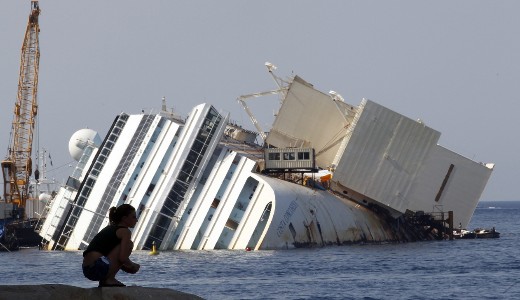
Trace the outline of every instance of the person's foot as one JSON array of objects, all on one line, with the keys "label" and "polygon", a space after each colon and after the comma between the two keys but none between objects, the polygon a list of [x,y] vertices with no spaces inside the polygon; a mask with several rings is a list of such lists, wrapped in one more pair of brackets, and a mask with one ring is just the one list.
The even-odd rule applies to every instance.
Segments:
[{"label": "person's foot", "polygon": [[127,273],[134,274],[139,270],[140,266],[137,264],[133,264],[129,266],[123,265],[121,266],[121,270],[122,270]]},{"label": "person's foot", "polygon": [[105,281],[100,281],[99,283],[99,287],[125,287],[126,285],[121,282],[117,280],[109,280]]}]

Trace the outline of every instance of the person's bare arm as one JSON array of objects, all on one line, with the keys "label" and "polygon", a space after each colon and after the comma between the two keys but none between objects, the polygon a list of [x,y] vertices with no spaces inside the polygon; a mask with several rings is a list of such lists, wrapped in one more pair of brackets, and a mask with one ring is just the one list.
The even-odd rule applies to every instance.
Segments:
[{"label": "person's bare arm", "polygon": [[124,266],[123,270],[130,273],[134,273],[138,271],[141,265],[135,263],[130,260],[130,255],[132,251],[133,246],[133,242],[131,240],[131,231],[127,228],[121,228],[117,230],[117,235],[121,240],[121,245],[120,249],[119,258],[120,263]]}]

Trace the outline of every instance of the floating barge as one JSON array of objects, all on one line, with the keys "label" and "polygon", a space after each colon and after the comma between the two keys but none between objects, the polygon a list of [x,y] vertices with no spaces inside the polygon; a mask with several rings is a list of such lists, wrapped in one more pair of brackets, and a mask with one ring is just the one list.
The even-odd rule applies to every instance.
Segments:
[{"label": "floating barge", "polygon": [[[222,249],[280,249],[361,243],[405,242],[438,238],[451,231],[454,223],[467,226],[493,169],[493,164],[478,163],[437,144],[441,134],[421,121],[413,120],[365,98],[357,105],[347,103],[338,93],[323,93],[298,76],[283,80],[273,74],[272,64],[267,67],[279,86],[276,90],[249,95],[280,94],[281,105],[269,132],[246,130],[230,121],[229,117],[207,103],[195,106],[186,119],[167,111],[164,103],[161,113],[119,114],[102,140],[94,130],[82,129],[75,133],[69,142],[69,151],[78,163],[67,182],[45,209],[38,230],[46,250],[84,250],[96,233],[108,224],[108,208],[126,203],[136,206],[139,220],[131,235],[136,250],[150,250],[154,244],[160,250],[195,249],[201,250]],[[254,124],[255,120],[248,108],[244,106]],[[238,97],[242,105],[247,97]]]}]

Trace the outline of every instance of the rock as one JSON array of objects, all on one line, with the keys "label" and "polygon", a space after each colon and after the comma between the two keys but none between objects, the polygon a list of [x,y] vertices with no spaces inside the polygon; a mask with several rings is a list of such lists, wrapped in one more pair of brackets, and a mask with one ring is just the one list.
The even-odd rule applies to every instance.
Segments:
[{"label": "rock", "polygon": [[44,284],[42,285],[0,285],[0,300],[16,299],[41,300],[67,300],[71,299],[86,300],[96,299],[103,300],[117,300],[166,299],[177,299],[181,300],[204,299],[195,295],[169,289],[165,288],[157,288],[133,286],[122,287],[84,288],[66,285],[56,284]]}]

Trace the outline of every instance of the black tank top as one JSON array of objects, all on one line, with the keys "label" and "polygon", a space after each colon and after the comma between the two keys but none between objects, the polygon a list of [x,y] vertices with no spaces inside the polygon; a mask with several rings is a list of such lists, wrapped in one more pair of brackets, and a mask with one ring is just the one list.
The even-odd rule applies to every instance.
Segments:
[{"label": "black tank top", "polygon": [[116,232],[119,228],[128,228],[124,226],[108,225],[97,234],[92,240],[85,251],[83,252],[83,256],[92,251],[96,251],[101,253],[106,257],[116,246],[120,244],[121,240],[117,237]]}]

